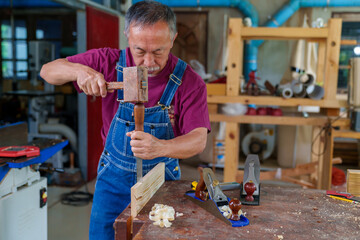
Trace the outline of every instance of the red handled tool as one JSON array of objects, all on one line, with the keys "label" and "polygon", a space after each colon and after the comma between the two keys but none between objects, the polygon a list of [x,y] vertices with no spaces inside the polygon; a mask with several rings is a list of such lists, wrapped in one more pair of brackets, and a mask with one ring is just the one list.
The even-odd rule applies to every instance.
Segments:
[{"label": "red handled tool", "polygon": [[326,193],[328,195],[336,196],[341,197],[346,199],[355,201],[360,203],[360,197],[356,197],[348,193],[344,192],[340,192],[331,190],[327,190]]},{"label": "red handled tool", "polygon": [[35,146],[9,146],[5,147],[0,147],[0,157],[32,157],[39,156],[40,154],[40,148]]}]

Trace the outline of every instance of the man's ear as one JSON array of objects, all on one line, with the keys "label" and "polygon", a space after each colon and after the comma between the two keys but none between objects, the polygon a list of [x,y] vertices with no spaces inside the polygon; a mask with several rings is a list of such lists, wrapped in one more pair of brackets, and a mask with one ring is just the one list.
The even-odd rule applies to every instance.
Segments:
[{"label": "man's ear", "polygon": [[178,35],[178,34],[177,32],[174,36],[174,39],[173,37],[171,48],[172,48],[175,40]]}]

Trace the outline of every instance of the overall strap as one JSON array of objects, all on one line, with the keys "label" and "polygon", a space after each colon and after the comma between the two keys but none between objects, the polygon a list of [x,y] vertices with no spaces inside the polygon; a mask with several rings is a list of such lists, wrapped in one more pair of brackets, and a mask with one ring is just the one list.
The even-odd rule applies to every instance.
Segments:
[{"label": "overall strap", "polygon": [[[126,49],[124,49],[120,51],[120,55],[119,60],[116,65],[115,69],[117,70],[117,81],[119,82],[123,82],[123,68],[126,67]],[[123,89],[119,89],[118,92],[118,98],[117,96],[118,101],[123,100]]]},{"label": "overall strap", "polygon": [[181,84],[183,75],[186,69],[187,65],[185,62],[180,59],[178,59],[178,61],[174,70],[172,74],[170,75],[169,80],[167,84],[163,94],[159,102],[158,103],[163,109],[170,108],[170,105],[177,89]]}]

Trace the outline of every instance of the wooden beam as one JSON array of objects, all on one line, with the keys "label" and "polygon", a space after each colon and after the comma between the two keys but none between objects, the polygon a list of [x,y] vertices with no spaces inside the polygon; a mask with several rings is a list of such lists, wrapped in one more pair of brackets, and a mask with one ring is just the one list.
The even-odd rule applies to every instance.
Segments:
[{"label": "wooden beam", "polygon": [[217,122],[238,123],[242,123],[265,124],[288,125],[323,125],[328,122],[328,118],[324,117],[310,117],[306,118],[298,116],[299,117],[293,116],[262,116],[254,115],[256,116],[246,115],[241,115],[233,116],[222,114],[209,114],[210,120],[212,122]]},{"label": "wooden beam", "polygon": [[134,185],[131,189],[131,217],[134,219],[137,215],[146,204],[161,186],[165,181],[165,163],[162,162],[157,165]]},{"label": "wooden beam", "polygon": [[327,131],[323,131],[325,132],[324,137],[324,141],[326,142],[323,162],[322,167],[322,174],[320,177],[322,178],[321,183],[321,189],[330,190],[331,186],[332,166],[332,158],[333,154],[334,138],[332,137],[333,131],[333,129],[331,129]]},{"label": "wooden beam", "polygon": [[325,72],[325,76],[324,83],[325,88],[324,99],[327,100],[331,100],[336,99],[337,85],[338,79],[339,59],[340,51],[341,43],[340,45],[341,39],[342,19],[337,19],[333,18],[328,20],[328,28],[329,28],[326,46]]},{"label": "wooden beam", "polygon": [[239,137],[240,133],[239,126],[237,123],[233,123],[227,122],[226,125],[225,149],[225,156],[224,177],[224,182],[231,182],[235,181],[237,169],[238,169],[239,151]]},{"label": "wooden beam", "polygon": [[231,96],[235,96],[239,95],[240,91],[242,77],[243,71],[243,61],[242,63],[243,55],[243,41],[241,37],[242,21],[244,21],[240,18],[230,18],[229,22],[228,37],[228,51],[227,74],[226,95]]},{"label": "wooden beam", "polygon": [[328,100],[314,100],[306,98],[295,98],[285,99],[281,97],[265,96],[250,96],[246,95],[236,96],[210,96],[208,95],[207,99],[208,103],[236,103],[249,104],[264,105],[291,106],[317,106],[322,107],[335,108],[348,107],[347,101],[345,100],[332,99]]},{"label": "wooden beam", "polygon": [[226,84],[220,83],[215,83],[213,84],[206,84],[207,90],[207,95],[226,95]]},{"label": "wooden beam", "polygon": [[325,61],[326,46],[326,42],[320,42],[318,46],[318,59],[316,77],[316,83],[323,85],[324,83],[325,63],[324,65]]},{"label": "wooden beam", "polygon": [[243,39],[258,39],[281,40],[287,40],[294,39],[292,40],[301,39],[326,39],[328,35],[328,28],[313,28],[291,27],[281,27],[277,28],[263,27],[255,27],[257,28],[249,27],[244,27],[242,30],[242,35]]}]

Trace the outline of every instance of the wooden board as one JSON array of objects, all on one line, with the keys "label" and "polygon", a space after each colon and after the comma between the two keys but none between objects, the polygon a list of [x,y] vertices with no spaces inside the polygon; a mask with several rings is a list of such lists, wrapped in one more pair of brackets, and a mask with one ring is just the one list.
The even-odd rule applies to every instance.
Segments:
[{"label": "wooden board", "polygon": [[[138,229],[134,234],[134,239],[158,240],[167,239],[278,239],[325,239],[356,239],[360,234],[360,206],[327,197],[325,190],[314,190],[295,188],[278,187],[262,185],[260,192],[260,206],[249,206],[243,205],[242,209],[251,223],[247,226],[234,229],[184,197],[185,192],[190,189],[190,181],[171,181],[164,184],[143,209],[135,219]],[[176,217],[170,228],[161,228],[152,224],[148,217],[152,207],[156,202],[174,207],[175,211],[183,213],[182,217]],[[130,209],[126,208],[114,222],[115,239],[124,239],[126,228],[126,221],[130,214]],[[228,197],[239,197],[239,190],[233,191],[224,191]]]},{"label": "wooden board", "polygon": [[131,188],[131,216],[134,218],[141,210],[149,200],[152,197],[165,181],[165,163],[159,163],[138,182]]},{"label": "wooden board", "polygon": [[319,39],[326,39],[328,36],[328,28],[314,28],[292,27],[281,27],[277,28],[261,27],[255,27],[257,28],[249,27],[243,27],[242,32],[242,37],[247,40],[252,39],[280,40],[297,39],[309,39],[313,41]]},{"label": "wooden board", "polygon": [[227,159],[225,162],[224,174],[224,178],[223,181],[226,182],[231,182],[235,181],[236,174],[237,168],[238,170],[239,152],[239,136],[240,134],[239,125],[236,123],[227,122],[226,125],[225,151],[225,159]]},{"label": "wooden board", "polygon": [[232,18],[229,20],[228,39],[228,54],[227,69],[228,73],[227,74],[226,95],[231,96],[238,96],[240,92],[243,68],[243,63],[242,59],[243,53],[243,46],[244,44],[242,38],[241,38],[242,20],[241,18]]},{"label": "wooden board", "polygon": [[263,96],[250,96],[246,95],[234,96],[220,96],[208,95],[207,99],[208,103],[240,103],[245,104],[268,105],[272,105],[292,107],[303,106],[318,106],[322,108],[339,108],[348,106],[346,100],[339,100],[335,99],[329,100],[321,99],[323,100],[314,100],[307,98],[295,98],[285,99],[281,97]]}]

